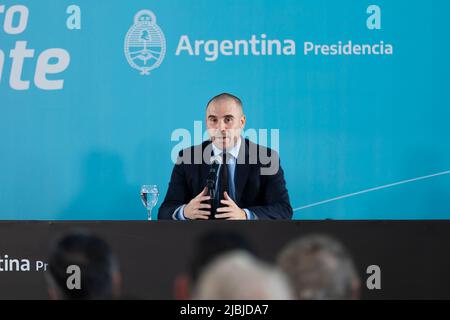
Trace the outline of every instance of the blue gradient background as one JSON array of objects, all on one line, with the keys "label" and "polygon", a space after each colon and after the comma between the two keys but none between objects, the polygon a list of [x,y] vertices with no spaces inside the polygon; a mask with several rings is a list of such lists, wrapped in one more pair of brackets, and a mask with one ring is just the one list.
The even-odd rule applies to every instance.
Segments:
[{"label": "blue gradient background", "polygon": [[[193,129],[193,120],[203,120],[205,103],[218,92],[232,92],[242,98],[248,119],[247,128],[279,129],[281,158],[293,207],[299,207],[338,196],[407,179],[450,170],[450,113],[448,75],[450,70],[447,16],[450,8],[449,1],[280,0],[276,1],[246,0],[212,1],[208,0],[120,1],[95,0],[69,1],[1,1],[3,5],[23,4],[29,8],[30,15],[26,32],[16,36],[0,33],[0,47],[5,53],[5,63],[0,86],[0,219],[125,220],[146,219],[146,213],[139,199],[140,184],[157,184],[161,192],[159,205],[165,195],[172,168],[171,150],[177,144],[170,139],[175,128]],[[294,219],[450,219],[450,174],[348,198],[296,212]],[[57,47],[69,50],[72,63],[63,74],[65,85],[62,91],[41,91],[32,84],[29,91],[15,91],[9,87],[10,51],[19,40],[29,41],[27,47],[36,50],[34,59],[26,59],[23,79],[33,79],[37,55],[44,50]],[[203,56],[174,55],[180,36],[186,34],[191,39],[246,39],[263,33],[271,39],[295,39],[297,46],[297,56],[221,56],[216,62],[205,62]],[[134,16],[141,8],[154,11],[167,42],[167,52],[163,65],[145,78],[128,65],[123,51],[124,37],[133,23]],[[303,42],[330,43],[350,40],[357,43],[375,43],[381,40],[394,45],[394,56],[360,56],[342,57],[303,56]],[[80,5],[82,12],[82,30],[69,31],[66,27],[66,8],[72,4]],[[372,31],[366,28],[366,9],[373,3],[382,8],[382,30]]]}]

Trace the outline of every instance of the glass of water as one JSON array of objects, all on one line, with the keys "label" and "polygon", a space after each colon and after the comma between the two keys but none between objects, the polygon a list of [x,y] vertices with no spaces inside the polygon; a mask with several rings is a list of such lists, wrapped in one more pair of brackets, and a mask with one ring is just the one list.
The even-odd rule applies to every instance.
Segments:
[{"label": "glass of water", "polygon": [[145,208],[147,209],[148,213],[148,220],[152,220],[152,210],[155,206],[158,200],[159,193],[158,189],[156,185],[142,185],[140,194],[142,202]]}]

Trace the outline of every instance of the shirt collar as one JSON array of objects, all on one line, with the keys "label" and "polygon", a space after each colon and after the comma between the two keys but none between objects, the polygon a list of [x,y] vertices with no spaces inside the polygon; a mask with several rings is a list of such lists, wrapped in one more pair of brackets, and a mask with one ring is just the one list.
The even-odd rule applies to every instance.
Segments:
[{"label": "shirt collar", "polygon": [[[238,156],[241,144],[241,138],[240,136],[235,146],[227,151],[230,154],[236,159],[238,158]],[[223,150],[215,146],[213,142],[212,146],[214,155],[215,156],[219,155],[223,153]]]}]

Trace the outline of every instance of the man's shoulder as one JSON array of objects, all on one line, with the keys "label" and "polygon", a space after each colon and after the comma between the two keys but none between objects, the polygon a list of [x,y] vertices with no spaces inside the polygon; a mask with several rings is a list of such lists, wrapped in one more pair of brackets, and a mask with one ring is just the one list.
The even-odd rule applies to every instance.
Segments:
[{"label": "man's shoulder", "polygon": [[209,140],[202,142],[201,144],[195,145],[185,148],[180,151],[179,152],[179,156],[182,157],[183,155],[190,154],[188,155],[194,154],[197,152],[204,152],[202,151],[211,144],[211,141],[207,141]]},{"label": "man's shoulder", "polygon": [[255,143],[246,138],[243,140],[248,151],[246,151],[249,155],[253,152],[257,152],[257,156],[263,155],[272,156],[270,155],[278,156],[278,152],[275,150],[271,148]]},{"label": "man's shoulder", "polygon": [[248,148],[245,152],[245,160],[241,155],[237,161],[245,161],[240,163],[245,163],[250,165],[261,169],[260,176],[270,177],[275,176],[279,172],[280,166],[280,160],[279,155],[277,151],[268,147],[246,140],[244,145]]},{"label": "man's shoulder", "polygon": [[[255,143],[251,141],[247,138],[243,138],[241,148],[244,147],[243,153],[247,156],[245,158],[256,156],[256,160],[262,157],[279,157],[278,152],[271,148]],[[208,153],[208,154],[212,152],[212,141],[206,140],[200,144],[191,146],[181,150],[179,153],[179,158],[185,159],[185,164],[188,159],[192,161],[201,159],[204,157],[204,153]],[[189,162],[192,163],[197,163],[195,162]]]},{"label": "man's shoulder", "polygon": [[205,141],[200,144],[191,146],[187,148],[181,150],[178,154],[177,164],[190,165],[200,165],[207,161],[211,156],[212,150],[211,141]]}]

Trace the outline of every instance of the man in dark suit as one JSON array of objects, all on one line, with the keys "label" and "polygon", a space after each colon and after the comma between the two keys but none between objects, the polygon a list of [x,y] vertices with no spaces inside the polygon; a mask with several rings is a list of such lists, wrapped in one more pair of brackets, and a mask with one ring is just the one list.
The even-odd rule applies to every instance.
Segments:
[{"label": "man in dark suit", "polygon": [[[275,151],[261,146],[241,137],[241,132],[245,125],[246,120],[240,99],[230,94],[224,93],[213,98],[207,105],[206,123],[210,140],[181,151],[172,173],[168,191],[158,213],[159,219],[187,220],[210,219],[244,220],[267,219],[291,219],[292,212],[283,172],[278,155]],[[215,178],[215,188],[212,200],[207,186],[207,180],[211,178],[211,165],[215,160],[219,165]]]}]

